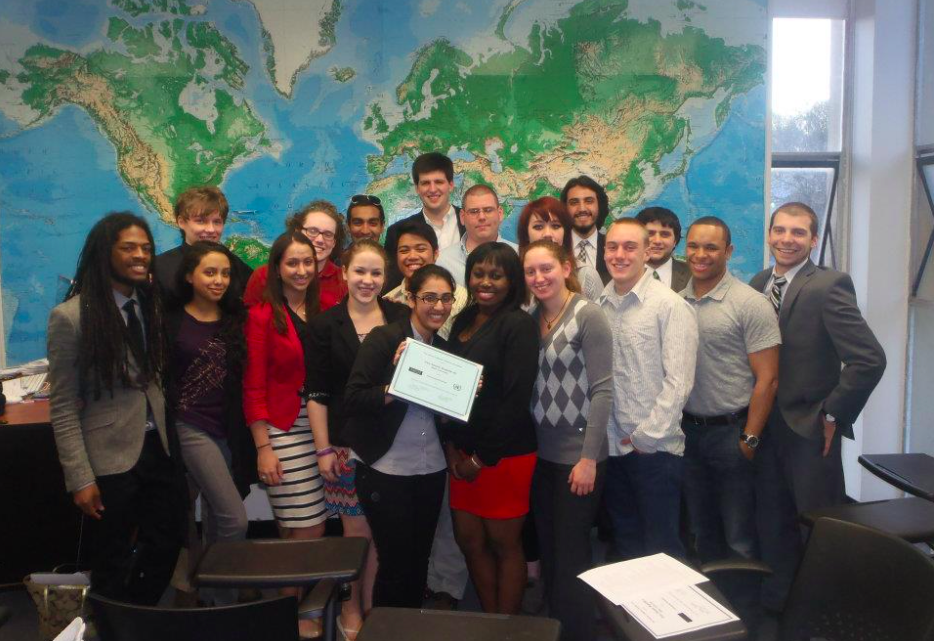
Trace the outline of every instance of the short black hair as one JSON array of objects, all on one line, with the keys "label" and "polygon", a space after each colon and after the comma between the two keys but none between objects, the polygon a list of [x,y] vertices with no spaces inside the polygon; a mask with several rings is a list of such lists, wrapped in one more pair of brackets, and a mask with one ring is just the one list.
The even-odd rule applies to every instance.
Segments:
[{"label": "short black hair", "polygon": [[412,175],[413,183],[417,185],[421,174],[437,171],[442,171],[449,182],[453,182],[454,178],[454,169],[452,160],[447,156],[439,152],[430,152],[419,155],[415,160],[412,167]]},{"label": "short black hair", "polygon": [[527,300],[527,294],[525,280],[521,262],[517,253],[512,247],[502,242],[494,241],[481,244],[468,255],[465,268],[464,282],[469,286],[470,274],[475,265],[487,262],[502,268],[509,282],[509,290],[500,310],[520,309],[522,304]]},{"label": "short black hair", "polygon": [[439,278],[447,282],[451,289],[452,293],[456,291],[456,284],[453,277],[449,271],[443,267],[435,264],[428,264],[421,267],[413,273],[409,280],[408,289],[410,294],[418,294],[422,289],[426,281],[430,278],[434,277]]},{"label": "short black hair", "polygon": [[353,209],[357,207],[368,206],[377,207],[381,223],[385,225],[386,220],[383,206],[379,198],[364,194],[359,194],[352,197],[351,201],[346,211],[346,219],[349,226]]},{"label": "short black hair", "polygon": [[726,247],[728,247],[732,244],[731,235],[731,231],[727,223],[720,218],[715,216],[704,216],[692,222],[688,229],[688,234],[691,228],[698,225],[708,225],[718,227],[723,231],[726,242]]},{"label": "short black hair", "polygon": [[609,206],[607,193],[603,187],[589,176],[581,175],[568,181],[561,192],[560,199],[566,206],[567,203],[568,193],[572,188],[581,187],[591,190],[596,194],[598,205],[598,214],[596,223],[597,229],[602,229],[609,214]]},{"label": "short black hair", "polygon": [[670,209],[663,207],[649,207],[643,209],[636,214],[635,218],[645,225],[654,222],[658,223],[673,230],[675,238],[675,246],[680,242],[682,235],[682,229],[680,221],[677,215]]},{"label": "short black hair", "polygon": [[427,241],[435,252],[439,250],[439,245],[436,232],[429,224],[417,218],[411,219],[405,219],[399,222],[396,227],[396,231],[397,249],[398,247],[398,240],[405,234],[409,234],[417,236]]}]

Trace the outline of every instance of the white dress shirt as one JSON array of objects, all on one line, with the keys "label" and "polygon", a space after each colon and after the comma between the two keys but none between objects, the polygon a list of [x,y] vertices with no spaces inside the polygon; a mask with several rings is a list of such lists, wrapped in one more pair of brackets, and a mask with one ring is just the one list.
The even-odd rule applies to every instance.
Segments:
[{"label": "white dress shirt", "polygon": [[587,264],[595,268],[597,265],[597,245],[599,237],[599,230],[595,230],[589,237],[585,238],[581,236],[574,230],[572,230],[573,252],[576,260],[580,253],[580,243],[585,240],[589,242],[586,247],[587,257]]},{"label": "white dress shirt", "polygon": [[673,272],[673,260],[672,256],[669,256],[668,260],[663,264],[657,268],[647,265],[648,270],[658,273],[660,282],[669,287],[671,287]]},{"label": "white dress shirt", "polygon": [[[796,275],[808,261],[808,258],[799,264],[785,272],[786,283],[782,290],[782,299],[781,304],[784,305],[785,295],[788,291],[793,280]],[[769,296],[776,276],[773,265],[772,273],[766,285],[764,292],[767,297]]]},{"label": "white dress shirt", "polygon": [[[460,238],[460,242],[441,251],[436,264],[448,270],[452,275],[457,285],[461,287],[466,287],[465,275],[466,263],[469,253],[466,247],[467,236]],[[518,245],[505,239],[500,235],[496,240],[509,246],[518,253]]]},{"label": "white dress shirt", "polygon": [[442,250],[449,246],[457,243],[460,239],[460,235],[456,210],[452,204],[445,215],[441,226],[436,225],[422,210],[422,214],[426,222],[432,227],[436,234],[438,242],[438,249]]}]

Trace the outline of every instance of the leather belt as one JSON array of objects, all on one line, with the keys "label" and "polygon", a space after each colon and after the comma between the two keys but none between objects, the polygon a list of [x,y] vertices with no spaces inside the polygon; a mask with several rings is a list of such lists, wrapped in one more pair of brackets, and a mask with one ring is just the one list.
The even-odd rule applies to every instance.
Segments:
[{"label": "leather belt", "polygon": [[748,407],[747,407],[732,413],[715,416],[697,416],[685,411],[683,413],[683,420],[688,423],[694,425],[710,427],[728,425],[738,423],[745,419],[748,414]]}]

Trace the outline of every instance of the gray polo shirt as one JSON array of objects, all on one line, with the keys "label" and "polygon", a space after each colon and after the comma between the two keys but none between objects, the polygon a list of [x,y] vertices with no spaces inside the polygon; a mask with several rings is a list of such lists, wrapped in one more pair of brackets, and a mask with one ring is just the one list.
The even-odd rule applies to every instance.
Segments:
[{"label": "gray polo shirt", "polygon": [[689,413],[701,416],[716,416],[734,412],[748,406],[755,380],[747,355],[781,344],[781,340],[777,315],[765,295],[742,282],[727,271],[719,283],[709,292],[699,299],[694,295],[693,278],[681,293],[695,310],[699,329],[699,343],[694,387],[684,408]]}]

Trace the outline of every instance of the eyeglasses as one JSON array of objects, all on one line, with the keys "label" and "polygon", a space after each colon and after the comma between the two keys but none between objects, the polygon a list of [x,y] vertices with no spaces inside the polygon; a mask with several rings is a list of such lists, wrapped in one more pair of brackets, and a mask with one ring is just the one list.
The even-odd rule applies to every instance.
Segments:
[{"label": "eyeglasses", "polygon": [[430,306],[434,306],[440,301],[444,307],[450,306],[454,303],[456,299],[455,295],[446,293],[446,294],[439,295],[432,293],[423,295],[411,294],[412,297]]},{"label": "eyeglasses", "polygon": [[379,197],[373,195],[361,194],[356,194],[351,197],[351,204],[360,204],[381,205],[381,201]]},{"label": "eyeglasses", "polygon": [[484,207],[482,208],[478,208],[466,209],[462,210],[469,215],[473,217],[478,216],[481,212],[485,215],[489,216],[496,212],[498,208],[496,207]]},{"label": "eyeglasses", "polygon": [[335,232],[321,230],[315,227],[303,227],[302,230],[307,237],[312,240],[320,235],[324,240],[329,242],[334,241],[336,236]]}]

